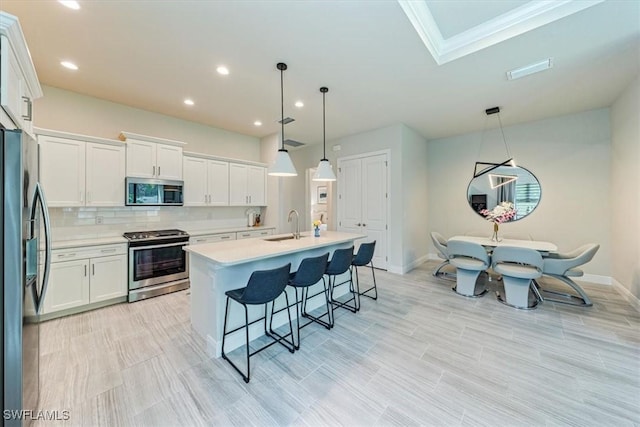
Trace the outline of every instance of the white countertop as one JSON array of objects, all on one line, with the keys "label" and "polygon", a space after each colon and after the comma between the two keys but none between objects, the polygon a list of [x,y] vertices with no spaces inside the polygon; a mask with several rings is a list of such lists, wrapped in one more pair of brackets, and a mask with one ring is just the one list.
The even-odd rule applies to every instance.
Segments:
[{"label": "white countertop", "polygon": [[113,236],[109,237],[101,237],[81,239],[69,240],[57,240],[52,242],[52,249],[60,249],[80,247],[89,246],[95,246],[112,244],[123,243],[128,243],[128,240],[121,236]]},{"label": "white countertop", "polygon": [[[260,238],[210,243],[184,247],[184,250],[194,255],[203,257],[214,263],[227,266],[245,263],[263,259],[341,243],[345,243],[366,237],[365,235],[330,231],[324,231],[320,237],[315,237],[309,233],[302,233],[302,237],[298,240],[294,239],[279,241],[268,241]],[[270,236],[269,239],[292,235],[290,233],[280,235]]]},{"label": "white countertop", "polygon": [[246,226],[248,227],[235,227],[223,228],[211,229],[209,228],[193,230],[194,229],[184,229],[190,236],[198,236],[207,235],[220,234],[234,232],[241,232],[272,229],[275,229],[275,227],[264,226],[260,226],[252,227]]},{"label": "white countertop", "polygon": [[[93,237],[89,237],[80,239],[54,240],[52,243],[52,249],[62,249],[79,247],[104,245],[120,243],[128,243],[127,239],[120,235],[121,236]],[[197,236],[238,232],[272,229],[276,227],[262,226],[257,227],[240,227],[218,228],[213,229],[209,228],[193,230],[189,229],[186,230],[190,236]]]},{"label": "white countertop", "polygon": [[476,243],[487,247],[508,246],[531,249],[542,252],[557,252],[557,246],[554,244],[549,242],[528,240],[503,239],[499,242],[496,242],[487,237],[465,236],[454,236],[449,240],[458,240]]}]

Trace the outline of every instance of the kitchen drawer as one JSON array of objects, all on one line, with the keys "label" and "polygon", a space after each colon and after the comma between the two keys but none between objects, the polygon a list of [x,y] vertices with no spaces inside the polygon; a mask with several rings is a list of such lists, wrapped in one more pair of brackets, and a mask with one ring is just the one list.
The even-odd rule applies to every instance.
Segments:
[{"label": "kitchen drawer", "polygon": [[123,243],[94,246],[89,246],[74,248],[58,249],[52,250],[52,263],[59,262],[107,256],[116,255],[122,255],[127,254],[127,244]]},{"label": "kitchen drawer", "polygon": [[191,245],[196,244],[212,243],[221,241],[236,240],[236,235],[235,231],[230,233],[213,234],[209,235],[195,236],[190,238],[189,242]]},{"label": "kitchen drawer", "polygon": [[254,230],[241,232],[237,232],[237,239],[243,239],[261,237],[268,236],[273,234],[273,229],[263,229],[259,230]]}]

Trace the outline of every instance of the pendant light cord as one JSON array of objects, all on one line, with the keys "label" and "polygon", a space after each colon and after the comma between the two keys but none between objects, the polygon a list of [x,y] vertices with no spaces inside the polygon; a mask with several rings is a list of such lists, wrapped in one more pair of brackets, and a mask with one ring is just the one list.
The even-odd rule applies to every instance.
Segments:
[{"label": "pendant light cord", "polygon": [[323,160],[326,160],[326,126],[325,113],[326,115],[325,98],[326,92],[323,92]]},{"label": "pendant light cord", "polygon": [[502,136],[503,142],[506,150],[507,156],[507,158],[512,158],[506,140],[504,133],[503,126],[501,120],[500,114],[498,111],[497,115],[499,123],[500,129]]},{"label": "pendant light cord", "polygon": [[284,151],[284,105],[283,84],[283,74],[284,70],[282,68],[281,71],[281,122],[282,142],[282,148]]}]

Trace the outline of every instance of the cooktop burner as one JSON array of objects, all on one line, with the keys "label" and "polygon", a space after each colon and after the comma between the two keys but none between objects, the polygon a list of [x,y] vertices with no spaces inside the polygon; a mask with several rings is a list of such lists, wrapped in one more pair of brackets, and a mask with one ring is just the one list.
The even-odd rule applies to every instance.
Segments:
[{"label": "cooktop burner", "polygon": [[181,237],[189,237],[188,233],[184,231],[176,229],[169,229],[167,230],[144,231],[134,232],[127,232],[122,235],[126,238],[131,241],[142,240],[149,240],[162,238]]}]

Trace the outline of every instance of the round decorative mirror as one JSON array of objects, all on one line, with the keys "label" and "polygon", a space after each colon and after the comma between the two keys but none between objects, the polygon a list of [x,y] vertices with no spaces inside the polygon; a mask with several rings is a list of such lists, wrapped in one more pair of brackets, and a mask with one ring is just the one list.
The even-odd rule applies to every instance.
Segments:
[{"label": "round decorative mirror", "polygon": [[491,210],[502,203],[507,202],[513,203],[516,212],[515,216],[507,221],[516,221],[525,217],[535,210],[539,203],[541,196],[541,189],[539,181],[530,171],[520,166],[501,166],[472,179],[467,190],[468,203],[477,214],[485,218],[480,212],[484,209]]}]

